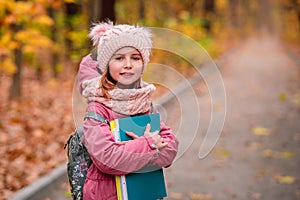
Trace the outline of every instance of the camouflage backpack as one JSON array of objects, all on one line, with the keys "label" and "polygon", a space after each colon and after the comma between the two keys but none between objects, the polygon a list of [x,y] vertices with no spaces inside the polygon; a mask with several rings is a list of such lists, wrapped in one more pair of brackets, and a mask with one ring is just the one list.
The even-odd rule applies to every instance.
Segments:
[{"label": "camouflage backpack", "polygon": [[[74,200],[83,200],[83,188],[88,168],[92,165],[92,161],[85,146],[83,142],[84,136],[84,132],[83,125],[80,125],[75,131],[69,138],[64,148],[68,147],[68,161],[67,168],[69,183],[71,187],[71,193]],[[94,112],[87,112],[84,119],[91,118],[100,122],[109,124],[104,118],[104,117]]]}]

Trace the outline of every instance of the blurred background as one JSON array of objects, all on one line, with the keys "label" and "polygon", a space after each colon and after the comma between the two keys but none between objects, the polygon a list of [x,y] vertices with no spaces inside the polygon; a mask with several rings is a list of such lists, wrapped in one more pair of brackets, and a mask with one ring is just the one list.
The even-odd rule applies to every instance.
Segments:
[{"label": "blurred background", "polygon": [[[1,92],[0,105],[0,199],[5,199],[23,187],[31,183],[66,161],[66,153],[63,149],[64,144],[75,127],[72,114],[72,93],[76,75],[81,58],[91,51],[91,43],[87,35],[93,23],[105,20],[110,20],[118,24],[126,23],[152,27],[162,27],[180,32],[192,38],[205,48],[212,58],[216,59],[229,52],[245,40],[255,35],[264,34],[275,36],[281,40],[299,56],[300,52],[300,0],[253,0],[249,1],[239,0],[47,0],[46,0],[0,0],[0,88]],[[175,59],[169,59],[166,53],[153,51],[152,62],[162,63],[167,62],[185,76],[189,76],[191,72],[191,66],[181,58]]]}]

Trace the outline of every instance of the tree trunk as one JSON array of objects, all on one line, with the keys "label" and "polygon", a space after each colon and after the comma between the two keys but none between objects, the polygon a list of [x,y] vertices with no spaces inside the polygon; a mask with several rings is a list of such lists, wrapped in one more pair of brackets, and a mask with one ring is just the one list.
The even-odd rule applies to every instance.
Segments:
[{"label": "tree trunk", "polygon": [[102,0],[102,9],[100,21],[106,20],[108,19],[114,22],[116,21],[114,8],[115,2],[115,0]]},{"label": "tree trunk", "polygon": [[[57,68],[56,68],[59,61],[59,56],[55,49],[51,51],[51,62],[52,76],[55,78],[57,78],[58,75]],[[51,27],[51,36],[50,36],[53,43],[54,44],[58,43],[57,42],[56,35],[57,30],[56,25],[56,23],[54,23]],[[48,9],[48,13],[50,18],[55,22],[55,10],[51,7],[49,8]]]},{"label": "tree trunk", "polygon": [[[65,15],[66,17],[65,22],[66,30],[67,32],[71,32],[74,31],[74,28],[72,23],[71,22],[73,17],[77,15],[81,12],[81,5],[74,3],[65,3]],[[70,60],[71,58],[71,53],[74,49],[73,48],[73,44],[71,39],[67,37],[65,37],[66,51],[67,52],[65,56],[67,60]]]},{"label": "tree trunk", "polygon": [[204,3],[203,10],[204,8],[204,22],[203,26],[209,34],[211,31],[211,29],[212,19],[213,21],[212,17],[214,13],[215,9],[215,1],[213,0],[205,0]]},{"label": "tree trunk", "polygon": [[[298,24],[298,28],[300,25],[300,3],[298,0],[299,3],[297,3],[297,0],[292,0],[292,3],[293,7],[295,10],[297,16]],[[298,31],[298,35],[300,36],[300,31]]]},{"label": "tree trunk", "polygon": [[141,20],[145,20],[145,4],[144,0],[139,0],[139,19]]},{"label": "tree trunk", "polygon": [[100,22],[108,20],[115,22],[116,18],[115,17],[114,4],[115,6],[115,0],[92,0],[92,5],[91,5],[93,9],[92,12],[92,22]]},{"label": "tree trunk", "polygon": [[237,12],[238,2],[237,0],[229,0],[229,5],[230,11],[229,9],[230,17],[229,16],[230,25],[234,28],[238,28],[238,16]]},{"label": "tree trunk", "polygon": [[22,66],[22,50],[23,49],[19,48],[14,51],[15,61],[17,68],[16,74],[15,72],[13,75],[12,80],[9,93],[9,100],[18,100],[20,99],[22,94],[21,88],[21,84]]},{"label": "tree trunk", "polygon": [[91,19],[92,23],[95,23],[99,21],[101,17],[102,8],[101,10],[102,5],[100,4],[102,4],[100,0],[92,0],[92,5],[90,6],[94,9],[92,9]]}]

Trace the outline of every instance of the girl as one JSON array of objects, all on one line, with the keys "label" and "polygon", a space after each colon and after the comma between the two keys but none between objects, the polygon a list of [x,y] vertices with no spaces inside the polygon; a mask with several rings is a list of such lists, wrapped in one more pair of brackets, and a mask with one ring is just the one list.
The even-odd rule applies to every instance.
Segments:
[{"label": "girl", "polygon": [[[88,101],[87,111],[95,112],[103,116],[107,121],[132,116],[157,112],[152,106],[151,93],[155,91],[154,85],[144,82],[141,77],[149,60],[152,44],[151,35],[149,31],[145,28],[128,25],[114,25],[110,22],[96,24],[91,30],[89,35],[97,49],[96,57],[91,54],[83,58],[81,63],[78,77],[79,87],[82,94]],[[178,141],[170,128],[161,121],[160,130],[160,135],[158,132],[150,133],[150,126],[146,127],[144,136],[138,137],[133,133],[126,133],[134,139],[123,143],[115,142],[108,124],[104,123],[89,118],[84,121],[84,127],[85,135],[84,141],[93,162],[88,171],[83,194],[84,200],[117,200],[117,195],[114,175],[124,175],[138,170],[145,166],[150,164],[162,167],[167,167],[171,165],[176,155],[178,148]]]}]

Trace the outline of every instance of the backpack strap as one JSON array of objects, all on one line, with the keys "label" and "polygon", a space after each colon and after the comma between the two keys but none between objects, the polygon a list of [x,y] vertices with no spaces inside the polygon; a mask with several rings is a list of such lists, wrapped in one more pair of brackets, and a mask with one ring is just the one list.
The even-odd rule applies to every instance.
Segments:
[{"label": "backpack strap", "polygon": [[84,120],[88,118],[89,118],[99,121],[103,123],[109,124],[109,122],[101,115],[95,112],[93,112],[89,111],[91,112],[86,112],[86,116],[85,114]]},{"label": "backpack strap", "polygon": [[[84,118],[84,120],[88,118],[90,118],[96,120],[100,122],[105,123],[109,125],[109,122],[101,115],[95,112],[86,112],[86,114]],[[70,141],[74,135],[75,134],[71,134],[66,144],[64,145],[64,149],[66,149],[66,148],[70,142]],[[81,133],[85,132],[83,131],[83,127],[82,125],[78,127],[75,132]],[[82,140],[83,134],[79,135],[80,142]]]},{"label": "backpack strap", "polygon": [[[90,54],[91,58],[95,61],[97,61],[97,52],[98,54],[97,50],[98,52],[98,47],[95,47],[95,48],[91,50]],[[97,66],[96,68],[98,73],[101,75],[103,74],[103,73],[99,67]]]},{"label": "backpack strap", "polygon": [[151,106],[150,113],[154,113],[154,106],[152,102],[151,101]]}]

